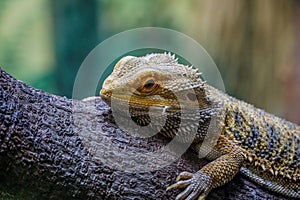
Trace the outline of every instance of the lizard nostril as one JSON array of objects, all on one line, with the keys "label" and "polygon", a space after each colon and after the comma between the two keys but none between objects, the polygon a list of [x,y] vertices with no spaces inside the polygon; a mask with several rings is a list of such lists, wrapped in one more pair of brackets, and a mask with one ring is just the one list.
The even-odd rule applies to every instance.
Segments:
[{"label": "lizard nostril", "polygon": [[112,92],[110,90],[106,90],[102,88],[100,91],[100,96],[111,96]]},{"label": "lizard nostril", "polygon": [[103,89],[100,90],[100,95],[104,95],[106,91]]}]

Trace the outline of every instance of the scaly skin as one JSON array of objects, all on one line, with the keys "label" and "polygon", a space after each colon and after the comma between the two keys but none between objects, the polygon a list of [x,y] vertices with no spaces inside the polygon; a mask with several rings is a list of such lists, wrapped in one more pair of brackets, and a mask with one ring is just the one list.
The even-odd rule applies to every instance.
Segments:
[{"label": "scaly skin", "polygon": [[[179,188],[186,188],[175,199],[204,199],[212,189],[220,186],[231,180],[239,171],[262,186],[268,189],[289,197],[300,198],[300,127],[254,107],[244,102],[229,96],[205,83],[201,78],[199,73],[191,67],[178,64],[176,59],[169,54],[150,54],[143,57],[136,57],[128,56],[121,59],[116,65],[111,75],[105,80],[100,95],[108,104],[115,103],[120,115],[126,117],[124,110],[129,105],[130,118],[141,127],[150,124],[152,128],[169,138],[174,138],[180,128],[182,120],[186,122],[183,128],[183,133],[179,140],[183,143],[192,141],[191,148],[200,154],[205,136],[211,134],[210,123],[215,119],[216,123],[213,130],[220,135],[214,144],[211,140],[212,149],[207,152],[206,158],[212,161],[194,174],[187,172],[183,172],[179,175],[175,184],[171,185],[166,189]],[[164,117],[168,118],[162,128],[157,125]],[[150,106],[155,117],[149,118]],[[190,132],[195,127],[196,133]]]}]

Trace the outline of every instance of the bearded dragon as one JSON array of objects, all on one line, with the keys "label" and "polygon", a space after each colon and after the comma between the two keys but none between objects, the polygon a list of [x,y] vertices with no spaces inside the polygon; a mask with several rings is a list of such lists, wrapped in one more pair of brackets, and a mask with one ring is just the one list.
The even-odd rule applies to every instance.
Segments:
[{"label": "bearded dragon", "polygon": [[[205,158],[212,161],[195,173],[183,172],[178,175],[175,183],[167,188],[167,190],[174,188],[185,188],[182,192],[177,195],[176,199],[205,199],[212,189],[223,185],[233,179],[236,174],[240,172],[263,187],[289,197],[300,198],[300,127],[297,125],[275,116],[242,101],[230,96],[206,83],[202,78],[200,73],[192,67],[180,64],[175,57],[169,54],[157,54],[153,53],[142,57],[127,56],[122,58],[115,66],[113,71],[106,79],[100,92],[101,99],[111,105],[113,101],[121,106],[122,114],[122,106],[129,105],[131,119],[141,126],[150,124],[153,129],[157,129],[149,116],[150,107],[155,114],[154,118],[160,119],[163,115],[167,118],[163,126],[159,128],[159,133],[168,138],[174,138],[178,132],[181,121],[186,120],[180,142],[184,143],[191,139],[187,136],[192,135],[191,148],[199,153],[204,139],[209,133],[210,121],[217,117],[215,130],[219,130],[219,136]],[[186,115],[181,114],[182,110],[186,110]],[[196,125],[195,132],[190,131]]]}]

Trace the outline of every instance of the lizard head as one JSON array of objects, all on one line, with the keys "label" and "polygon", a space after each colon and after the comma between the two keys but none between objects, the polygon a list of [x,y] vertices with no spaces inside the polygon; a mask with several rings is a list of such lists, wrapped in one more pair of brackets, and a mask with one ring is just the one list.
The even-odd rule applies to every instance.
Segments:
[{"label": "lizard head", "polygon": [[[126,125],[122,127],[128,130],[128,128],[135,127],[134,124],[128,125],[131,120],[140,127],[150,127],[139,131],[148,136],[152,134],[152,128],[165,133],[165,136],[172,138],[181,125],[182,120],[189,124],[188,128],[201,126],[198,131],[199,137],[205,135],[210,119],[212,113],[210,100],[206,95],[206,89],[207,85],[202,80],[199,73],[191,67],[183,65],[178,63],[174,56],[167,54],[151,54],[141,57],[126,56],[119,60],[115,66],[112,73],[107,77],[100,92],[100,96],[105,102],[111,106],[114,111],[118,111],[116,116],[121,117],[121,123]],[[185,134],[187,137],[183,141],[189,141],[190,137]]]},{"label": "lizard head", "polygon": [[128,56],[124,57],[117,62],[112,73],[107,77],[100,92],[100,95],[105,102],[110,103],[112,99],[116,100],[119,102],[134,104],[138,106],[171,107],[175,109],[180,107],[180,103],[179,100],[184,101],[186,106],[191,107],[199,106],[204,107],[208,105],[205,95],[205,83],[200,76],[196,69],[178,63],[176,58],[170,54],[151,54],[141,57]]},{"label": "lizard head", "polygon": [[208,104],[205,97],[205,83],[200,76],[196,69],[178,63],[174,55],[164,53],[166,54],[149,54],[142,57],[126,56],[119,60],[115,66],[112,73],[107,77],[103,84],[100,95],[106,103],[110,104],[112,100],[115,100],[122,103],[133,104],[137,107],[154,107],[167,108],[180,109],[180,104],[179,99],[185,102],[185,106],[192,108],[196,106],[199,107],[206,107]]}]

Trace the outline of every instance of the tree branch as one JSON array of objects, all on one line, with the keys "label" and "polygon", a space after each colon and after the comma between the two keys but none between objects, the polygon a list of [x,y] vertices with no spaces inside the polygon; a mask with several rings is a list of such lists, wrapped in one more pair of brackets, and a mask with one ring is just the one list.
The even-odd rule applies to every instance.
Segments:
[{"label": "tree branch", "polygon": [[[188,151],[180,158],[171,164],[154,171],[139,173],[139,165],[149,162],[154,165],[159,164],[166,160],[176,158],[176,151],[168,150],[162,152],[161,157],[153,157],[148,159],[137,155],[144,154],[160,149],[169,141],[160,136],[155,136],[149,139],[143,139],[134,137],[128,133],[121,130],[116,126],[109,107],[98,98],[85,102],[59,97],[30,87],[21,82],[16,80],[0,69],[0,175],[1,181],[0,188],[9,187],[14,190],[25,189],[34,193],[39,197],[50,198],[105,199],[173,199],[180,190],[165,191],[167,186],[173,183],[177,175],[182,171],[189,171],[194,172],[200,169],[206,162],[197,158],[193,152]],[[281,199],[251,182],[238,175],[234,180],[222,187],[212,191],[207,199]],[[129,166],[136,171],[132,172],[118,170]]]}]

